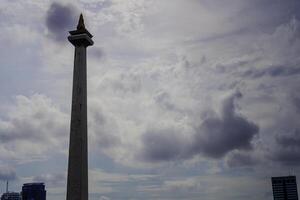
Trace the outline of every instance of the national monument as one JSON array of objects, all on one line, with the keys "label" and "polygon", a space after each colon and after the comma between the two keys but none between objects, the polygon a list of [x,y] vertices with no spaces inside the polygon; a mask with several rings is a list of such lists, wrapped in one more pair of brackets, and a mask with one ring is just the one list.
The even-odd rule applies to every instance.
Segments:
[{"label": "national monument", "polygon": [[93,45],[92,37],[93,37],[85,27],[83,17],[81,13],[77,27],[77,30],[71,31],[68,37],[69,42],[73,44],[75,48],[74,60],[73,83],[71,116],[70,135],[69,152],[68,169],[67,186],[67,200],[88,200],[88,160],[87,121],[87,74],[86,51],[86,47]]}]

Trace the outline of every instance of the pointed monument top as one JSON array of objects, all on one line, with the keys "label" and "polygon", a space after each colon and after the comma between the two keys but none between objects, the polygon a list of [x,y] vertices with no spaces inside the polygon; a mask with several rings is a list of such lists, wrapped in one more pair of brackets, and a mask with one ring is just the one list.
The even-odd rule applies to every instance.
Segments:
[{"label": "pointed monument top", "polygon": [[85,27],[84,21],[82,13],[81,12],[78,23],[77,28],[76,30],[70,31],[68,32],[72,35],[85,34],[86,34],[91,38],[93,37]]},{"label": "pointed monument top", "polygon": [[77,27],[77,30],[85,30],[85,28],[83,16],[81,12],[79,19]]}]

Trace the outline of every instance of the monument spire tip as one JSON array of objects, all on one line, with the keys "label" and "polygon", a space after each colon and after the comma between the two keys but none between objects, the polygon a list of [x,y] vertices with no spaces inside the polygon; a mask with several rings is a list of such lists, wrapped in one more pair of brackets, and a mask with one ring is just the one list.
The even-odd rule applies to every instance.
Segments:
[{"label": "monument spire tip", "polygon": [[[72,37],[72,35],[87,34],[88,37],[91,38],[93,37],[93,35],[89,33],[89,32],[86,28],[84,22],[83,14],[81,13],[79,17],[77,28],[76,30],[70,31],[69,32],[71,35]],[[69,41],[73,44],[70,40],[69,38]]]},{"label": "monument spire tip", "polygon": [[77,30],[84,30],[85,28],[84,21],[82,13],[81,12],[79,19],[77,27]]}]

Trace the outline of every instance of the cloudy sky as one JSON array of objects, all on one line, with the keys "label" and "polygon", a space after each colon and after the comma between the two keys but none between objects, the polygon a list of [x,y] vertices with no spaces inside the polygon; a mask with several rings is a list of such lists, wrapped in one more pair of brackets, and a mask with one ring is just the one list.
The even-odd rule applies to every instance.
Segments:
[{"label": "cloudy sky", "polygon": [[0,0],[0,24],[1,30],[0,45],[0,192],[4,191],[6,179],[10,180],[10,190],[20,191],[23,183],[35,181],[46,182],[47,200],[60,200],[65,198],[73,64],[73,47],[67,40],[68,32],[76,27],[79,14],[83,13],[88,30],[93,34],[95,45],[88,48],[88,109],[89,131],[89,191],[91,200],[167,200],[171,199],[234,200],[272,200],[270,177],[291,174],[300,175],[300,14],[300,2],[296,0],[103,0],[52,1],[48,0]]}]

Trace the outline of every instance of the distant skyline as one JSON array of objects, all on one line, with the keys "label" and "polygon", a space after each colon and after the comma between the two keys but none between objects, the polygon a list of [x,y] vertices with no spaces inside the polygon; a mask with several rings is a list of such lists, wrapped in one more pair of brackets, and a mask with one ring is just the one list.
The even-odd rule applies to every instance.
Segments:
[{"label": "distant skyline", "polygon": [[72,82],[74,48],[67,41],[68,32],[76,27],[79,14],[83,13],[86,26],[93,35],[95,46],[88,50],[88,102],[89,144],[89,184],[90,200],[167,200],[171,199],[202,200],[263,200],[272,199],[272,187],[270,177],[293,174],[299,177],[300,151],[300,12],[300,2],[296,0],[228,0],[224,1],[210,0],[66,0],[60,1],[2,0],[0,4],[1,47],[0,58],[0,193],[5,192],[6,180],[10,181],[10,191],[20,191],[24,182],[45,182],[48,200],[65,200]]}]

